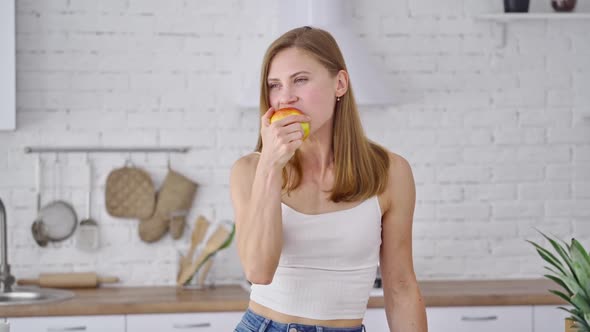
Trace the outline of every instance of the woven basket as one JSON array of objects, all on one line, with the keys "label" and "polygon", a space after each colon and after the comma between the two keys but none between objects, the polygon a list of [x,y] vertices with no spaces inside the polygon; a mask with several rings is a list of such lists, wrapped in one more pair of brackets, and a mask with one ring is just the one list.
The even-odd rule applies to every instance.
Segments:
[{"label": "woven basket", "polygon": [[148,173],[136,167],[124,167],[111,171],[107,178],[105,192],[105,202],[107,211],[111,216],[123,218],[134,218],[143,219],[151,217],[154,211],[156,199],[156,192],[151,178]]}]

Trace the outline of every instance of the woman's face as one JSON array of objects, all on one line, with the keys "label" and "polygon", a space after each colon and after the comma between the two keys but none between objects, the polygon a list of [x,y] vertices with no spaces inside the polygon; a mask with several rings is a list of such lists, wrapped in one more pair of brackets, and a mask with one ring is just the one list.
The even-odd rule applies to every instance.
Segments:
[{"label": "woman's face", "polygon": [[312,56],[305,51],[295,48],[289,48],[276,53],[270,65],[267,80],[270,106],[277,110],[286,107],[295,107],[311,117],[311,132],[325,125],[333,116],[338,84],[337,78],[331,75],[326,68],[322,65]]}]

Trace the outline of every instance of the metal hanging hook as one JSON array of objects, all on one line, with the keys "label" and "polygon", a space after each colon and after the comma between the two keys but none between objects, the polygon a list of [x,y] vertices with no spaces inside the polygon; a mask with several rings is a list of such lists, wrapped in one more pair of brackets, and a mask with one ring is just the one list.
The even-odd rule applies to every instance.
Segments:
[{"label": "metal hanging hook", "polygon": [[89,182],[89,188],[92,188],[92,179],[90,175],[91,171],[90,169],[91,165],[90,157],[88,152],[86,152],[85,155],[85,164],[87,169]]},{"label": "metal hanging hook", "polygon": [[128,151],[127,156],[125,160],[125,167],[130,167],[134,164],[132,164],[131,156],[131,152],[129,152]]}]

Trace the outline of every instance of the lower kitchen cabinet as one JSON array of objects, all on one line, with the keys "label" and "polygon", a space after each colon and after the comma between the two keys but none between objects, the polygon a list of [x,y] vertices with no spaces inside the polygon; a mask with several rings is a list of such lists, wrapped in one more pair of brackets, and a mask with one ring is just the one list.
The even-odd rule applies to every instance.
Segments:
[{"label": "lower kitchen cabinet", "polygon": [[532,306],[481,306],[477,307],[433,307],[427,309],[429,332],[445,332],[449,331],[460,332],[474,331],[483,332],[533,332],[532,319]]},{"label": "lower kitchen cabinet", "polygon": [[[429,332],[470,332],[474,331],[483,332],[533,332],[533,308],[530,306],[482,306],[480,307],[431,307],[427,308],[428,328]],[[366,314],[364,323],[368,332],[389,332],[384,309],[369,309]]]},{"label": "lower kitchen cabinet", "polygon": [[214,332],[229,332],[233,331],[243,316],[244,312],[213,312],[209,313],[197,313],[165,314],[127,315],[127,332],[180,332],[185,331]]},{"label": "lower kitchen cabinet", "polygon": [[534,324],[534,332],[560,332],[565,331],[565,318],[571,316],[568,312],[557,308],[558,306],[545,305],[541,306],[533,306]]},{"label": "lower kitchen cabinet", "polygon": [[386,332],[390,332],[388,325],[386,317],[384,308],[372,308],[367,310],[364,317],[363,323],[365,326],[367,332],[379,332],[381,331]]},{"label": "lower kitchen cabinet", "polygon": [[[96,332],[181,332],[185,331],[214,332],[232,332],[243,316],[243,312],[208,312],[206,313],[144,314],[101,316],[27,317],[19,318],[8,318],[10,325],[10,332],[64,332],[73,331]],[[499,332],[560,332],[565,331],[564,319],[570,314],[552,305],[541,306],[485,306],[463,307],[427,307],[428,328],[429,332]],[[363,323],[366,327],[367,332],[390,332],[387,322],[384,308],[373,308],[367,310]]]},{"label": "lower kitchen cabinet", "polygon": [[125,319],[125,315],[115,315],[111,316],[70,316],[48,317],[30,317],[8,318],[10,325],[10,332],[64,332],[73,331],[96,332],[125,332],[126,328]]}]

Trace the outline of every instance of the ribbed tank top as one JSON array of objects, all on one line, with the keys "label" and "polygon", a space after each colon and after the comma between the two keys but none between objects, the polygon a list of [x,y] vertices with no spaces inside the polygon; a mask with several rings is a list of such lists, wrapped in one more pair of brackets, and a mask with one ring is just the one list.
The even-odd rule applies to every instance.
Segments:
[{"label": "ribbed tank top", "polygon": [[381,242],[381,211],[377,195],[349,209],[312,215],[301,213],[282,202],[282,215],[284,243],[278,266],[271,283],[267,285],[252,284],[250,300],[284,314],[318,320],[349,319],[363,319],[376,274]]}]

